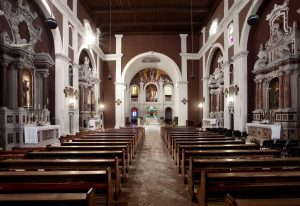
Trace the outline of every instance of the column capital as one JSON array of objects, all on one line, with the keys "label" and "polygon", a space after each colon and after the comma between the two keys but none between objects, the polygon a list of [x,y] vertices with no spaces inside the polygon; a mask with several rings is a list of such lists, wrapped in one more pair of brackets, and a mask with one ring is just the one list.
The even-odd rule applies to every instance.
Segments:
[{"label": "column capital", "polygon": [[249,52],[250,51],[241,51],[239,52],[232,57],[232,60],[235,61],[239,59],[240,58],[246,58],[248,56]]},{"label": "column capital", "polygon": [[67,56],[65,54],[59,53],[55,53],[56,60],[57,59],[59,59],[64,61],[68,63],[69,63],[71,59]]},{"label": "column capital", "polygon": [[180,34],[180,38],[187,38],[188,34]]}]

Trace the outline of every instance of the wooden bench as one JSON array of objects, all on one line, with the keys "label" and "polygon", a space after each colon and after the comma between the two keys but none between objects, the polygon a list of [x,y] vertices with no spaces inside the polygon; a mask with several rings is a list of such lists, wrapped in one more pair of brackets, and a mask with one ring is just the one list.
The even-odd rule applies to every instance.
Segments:
[{"label": "wooden bench", "polygon": [[210,138],[210,139],[226,137],[224,135],[212,134],[189,134],[185,135],[181,134],[174,134],[170,136],[169,136],[167,141],[167,146],[168,148],[172,148],[173,147],[174,139],[177,138],[184,138],[188,139],[195,138]]},{"label": "wooden bench", "polygon": [[181,141],[213,141],[230,140],[235,140],[235,138],[231,137],[207,137],[191,136],[174,136],[172,139],[171,146],[170,144],[170,149],[174,150],[176,142]]},{"label": "wooden bench", "polygon": [[295,169],[300,167],[300,158],[277,158],[255,159],[208,159],[190,158],[189,168],[188,173],[188,185],[189,193],[193,199],[195,194],[196,185],[199,185],[199,181],[203,181],[202,180],[203,171],[216,172],[228,172],[237,170],[238,171],[245,171],[250,172],[254,170],[256,171],[260,171],[268,169],[268,171],[275,169],[284,169],[282,168],[291,169]]},{"label": "wooden bench", "polygon": [[91,188],[88,192],[84,193],[28,193],[6,194],[0,194],[0,204],[2,205],[17,206],[39,206],[43,205],[52,206],[96,206],[95,195],[94,189]]},{"label": "wooden bench", "polygon": [[117,157],[119,161],[119,165],[121,168],[121,178],[123,182],[125,181],[126,177],[126,165],[125,154],[124,150],[120,151],[121,150],[118,150],[114,151],[56,151],[36,152],[29,152],[26,154],[26,158],[31,159],[105,159],[114,159]]},{"label": "wooden bench", "polygon": [[91,146],[93,145],[85,146],[60,146],[48,145],[47,147],[47,151],[87,151],[117,151],[115,150],[123,151],[124,149],[125,153],[126,172],[128,169],[129,164],[131,161],[131,156],[129,152],[129,145],[127,144],[125,145],[120,145],[102,146]]},{"label": "wooden bench", "polygon": [[113,159],[71,159],[73,160],[67,159],[16,159],[18,160],[12,159],[0,160],[0,171],[16,171],[20,170],[29,171],[37,171],[42,170],[47,171],[74,170],[78,171],[87,170],[101,170],[105,169],[109,167],[111,168],[112,179],[114,183],[115,198],[117,198],[121,190],[121,174],[119,166],[119,161],[117,157]]},{"label": "wooden bench", "polygon": [[[210,139],[212,140],[201,141],[203,140],[197,141],[175,141],[173,150],[172,155],[173,153],[173,158],[176,159],[176,156],[179,151],[180,144],[181,145],[214,145],[229,144],[233,145],[234,144],[245,144],[245,142],[241,140],[216,140]],[[176,164],[177,166],[177,161]]]},{"label": "wooden bench", "polygon": [[63,142],[62,141],[61,146],[110,146],[122,146],[126,147],[126,145],[128,145],[129,153],[129,165],[130,163],[131,165],[134,154],[134,151],[133,144],[131,144],[131,141],[93,141],[95,142],[86,141],[88,142],[84,141],[75,142],[71,141],[73,142]]},{"label": "wooden bench", "polygon": [[109,167],[105,170],[91,171],[29,171],[15,172],[11,171],[7,172],[0,172],[0,193],[4,194],[21,193],[49,192],[69,192],[67,193],[87,191],[91,188],[94,188],[95,190],[96,197],[100,197],[104,196],[105,201],[107,206],[113,205],[113,186],[111,180],[111,172]]},{"label": "wooden bench", "polygon": [[289,196],[298,197],[300,196],[299,190],[300,190],[300,171],[275,171],[253,172],[233,172],[225,173],[221,172],[217,173],[211,172],[207,172],[203,171],[201,177],[201,182],[200,187],[197,194],[198,198],[198,206],[205,206],[209,198],[213,198],[215,202],[215,200],[224,198],[225,194],[231,194],[232,196],[245,198],[250,197],[268,197],[272,198],[285,197]]},{"label": "wooden bench", "polygon": [[177,165],[180,165],[180,162],[182,158],[182,150],[214,150],[218,149],[223,150],[259,150],[260,146],[255,144],[217,144],[213,145],[209,144],[204,145],[198,144],[196,145],[179,145],[177,150],[178,152],[173,156],[175,157],[174,160],[177,161]]},{"label": "wooden bench", "polygon": [[299,206],[300,204],[300,198],[265,198],[253,199],[255,198],[249,199],[236,199],[234,198],[230,195],[226,195],[225,198],[224,205],[227,206],[264,206],[268,205],[275,206]]},{"label": "wooden bench", "polygon": [[191,157],[199,159],[207,159],[228,158],[241,158],[245,159],[254,158],[278,158],[282,155],[281,154],[280,150],[184,150],[183,148],[182,153],[182,158],[180,162],[181,174],[185,184],[187,182],[186,175],[189,168],[189,162]]}]

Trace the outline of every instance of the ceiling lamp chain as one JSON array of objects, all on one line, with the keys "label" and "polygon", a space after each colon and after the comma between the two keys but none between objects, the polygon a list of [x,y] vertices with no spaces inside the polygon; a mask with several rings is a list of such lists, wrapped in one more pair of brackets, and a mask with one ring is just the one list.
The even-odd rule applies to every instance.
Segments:
[{"label": "ceiling lamp chain", "polygon": [[[109,52],[111,56],[112,47],[111,48],[112,40],[112,36],[111,38],[112,34],[112,5],[111,0],[108,2],[110,3],[109,10],[110,8],[109,13],[109,22],[110,20],[109,25],[109,46],[110,44],[109,48]],[[112,79],[111,68],[112,63],[111,62],[111,57],[110,58],[109,68],[109,72],[108,79],[110,80]]]},{"label": "ceiling lamp chain", "polygon": [[[191,11],[190,15],[191,25],[191,42],[192,46],[191,44],[192,52],[191,51],[192,55],[194,51],[194,43],[193,39],[194,41],[193,30],[193,0],[191,0]],[[194,67],[193,63],[193,59],[191,59],[192,66],[190,67],[192,67],[192,71],[191,78],[192,80],[195,76],[194,71],[193,65]]]}]

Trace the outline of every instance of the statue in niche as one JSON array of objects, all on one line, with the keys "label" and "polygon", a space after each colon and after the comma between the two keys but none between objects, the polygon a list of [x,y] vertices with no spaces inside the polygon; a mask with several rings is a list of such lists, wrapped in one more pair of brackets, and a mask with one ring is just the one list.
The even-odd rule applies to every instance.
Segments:
[{"label": "statue in niche", "polygon": [[28,80],[24,80],[23,83],[23,105],[28,106],[29,108],[30,100],[30,87],[29,82]]},{"label": "statue in niche", "polygon": [[256,61],[254,66],[254,70],[260,70],[265,68],[268,62],[268,55],[265,49],[264,48],[263,44],[261,44],[260,47],[259,53],[257,55],[259,59]]},{"label": "statue in niche", "polygon": [[278,109],[279,107],[279,79],[277,78],[275,78],[271,80],[269,86],[269,108],[272,109]]}]

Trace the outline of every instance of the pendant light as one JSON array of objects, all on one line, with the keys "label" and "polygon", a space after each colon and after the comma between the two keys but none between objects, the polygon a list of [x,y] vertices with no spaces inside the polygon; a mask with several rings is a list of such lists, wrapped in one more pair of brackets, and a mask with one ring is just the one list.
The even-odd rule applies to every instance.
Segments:
[{"label": "pendant light", "polygon": [[56,20],[51,16],[53,16],[52,13],[52,8],[53,4],[52,6],[52,1],[50,1],[50,17],[48,18],[46,18],[45,22],[47,26],[51,29],[55,29],[57,28],[57,24]]},{"label": "pendant light", "polygon": [[[112,44],[111,39],[112,41],[111,36],[111,32],[112,34],[111,29],[112,31],[111,24],[112,13],[112,9],[111,6],[112,8],[111,0],[109,1],[110,3],[110,9],[109,16],[110,20],[109,27],[109,41],[110,47],[109,51],[111,55],[111,42]],[[107,78],[109,79],[107,80],[112,80],[113,76],[112,78],[111,69],[111,62],[110,60],[109,67],[109,74]]]},{"label": "pendant light", "polygon": [[[254,25],[259,21],[260,17],[256,14],[252,14],[248,17],[247,21],[248,25],[253,26]],[[251,13],[253,10],[254,0],[253,0],[251,6]]]},{"label": "pendant light", "polygon": [[[191,45],[192,49],[192,55],[194,51],[193,38],[193,0],[191,0],[191,13],[190,17],[191,21],[191,39],[192,47]],[[192,79],[195,78],[194,70],[193,65],[193,59],[191,59],[192,67],[192,73],[190,78]]]}]

